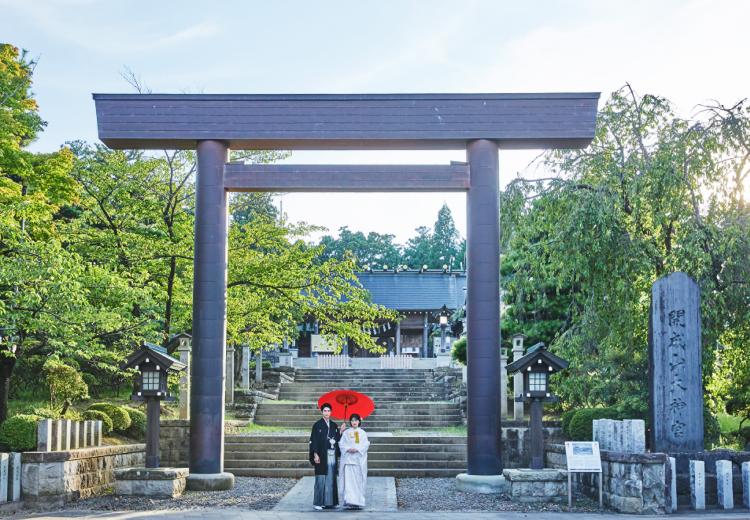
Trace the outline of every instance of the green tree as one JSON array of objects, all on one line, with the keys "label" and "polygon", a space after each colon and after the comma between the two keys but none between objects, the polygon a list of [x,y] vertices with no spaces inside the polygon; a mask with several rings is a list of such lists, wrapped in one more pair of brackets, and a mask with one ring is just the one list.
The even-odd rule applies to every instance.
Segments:
[{"label": "green tree", "polygon": [[404,250],[404,255],[405,263],[413,268],[420,268],[426,265],[429,268],[437,268],[442,267],[433,260],[432,236],[429,227],[421,226],[415,229],[416,235],[408,240]]},{"label": "green tree", "polygon": [[354,258],[358,269],[362,269],[367,266],[374,269],[380,269],[386,266],[393,268],[402,263],[400,247],[394,243],[395,236],[391,234],[381,234],[374,232],[370,232],[366,235],[361,232],[353,232],[346,226],[340,228],[338,239],[326,234],[321,238],[320,243],[324,248],[320,259],[335,259],[343,261],[351,254]]},{"label": "green tree", "polygon": [[464,260],[459,258],[460,244],[460,236],[457,230],[450,210],[447,204],[443,204],[438,213],[438,217],[434,225],[431,237],[433,262],[438,261],[437,267],[442,267],[442,265],[448,265],[453,268],[458,267],[458,264]]},{"label": "green tree", "polygon": [[[659,277],[680,269],[695,278],[701,287],[705,360],[713,362],[716,345],[723,344],[726,352],[747,343],[748,302],[750,297],[747,274],[748,209],[743,197],[743,184],[747,179],[749,141],[737,128],[747,128],[748,113],[742,104],[729,108],[712,107],[687,120],[676,117],[666,99],[650,95],[638,96],[628,86],[614,93],[600,112],[595,140],[586,150],[552,152],[546,156],[546,165],[558,175],[542,179],[513,181],[502,195],[503,245],[517,267],[514,284],[523,294],[539,299],[552,290],[568,299],[565,324],[551,348],[572,362],[570,369],[560,376],[556,388],[567,406],[611,404],[642,411],[647,403],[647,326],[651,284]],[[713,380],[713,363],[703,363],[706,381]],[[564,305],[560,305],[556,314],[561,317]]]}]

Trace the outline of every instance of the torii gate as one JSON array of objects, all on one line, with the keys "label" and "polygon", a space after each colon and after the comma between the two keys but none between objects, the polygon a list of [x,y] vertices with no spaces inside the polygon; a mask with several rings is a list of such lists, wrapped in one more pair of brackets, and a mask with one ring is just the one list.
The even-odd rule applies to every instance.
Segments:
[{"label": "torii gate", "polygon": [[[216,95],[170,94],[94,94],[100,140],[113,149],[197,149],[193,314],[193,370],[191,392],[189,487],[193,489],[227,489],[233,486],[234,476],[223,472],[223,447],[227,258],[227,193],[231,191],[463,191],[467,193],[467,325],[469,338],[468,363],[468,473],[458,477],[464,488],[499,489],[502,470],[499,389],[499,192],[498,149],[549,148],[580,148],[593,140],[599,93],[509,94]],[[467,163],[444,165],[251,165],[228,163],[228,149],[467,149]]]}]

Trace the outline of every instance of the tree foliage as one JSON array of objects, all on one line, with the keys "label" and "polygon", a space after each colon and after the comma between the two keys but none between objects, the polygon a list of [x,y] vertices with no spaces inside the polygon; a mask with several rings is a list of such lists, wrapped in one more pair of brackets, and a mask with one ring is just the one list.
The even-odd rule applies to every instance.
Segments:
[{"label": "tree foliage", "polygon": [[732,383],[717,385],[717,366],[739,368],[737,352],[749,343],[750,297],[748,262],[750,235],[748,206],[745,200],[749,168],[748,109],[741,103],[729,108],[718,105],[706,108],[687,121],[676,116],[667,100],[653,95],[638,96],[628,85],[612,95],[599,114],[595,141],[586,149],[546,154],[545,163],[557,175],[539,180],[515,179],[502,194],[503,244],[513,268],[503,287],[519,298],[512,315],[524,314],[526,304],[555,307],[549,318],[554,325],[553,351],[572,361],[570,369],[559,377],[556,389],[566,406],[619,404],[626,409],[642,411],[647,404],[648,311],[651,285],[656,279],[673,271],[685,271],[700,284],[702,297],[704,376],[717,402],[726,400],[732,385],[747,387],[748,372],[725,373]]}]

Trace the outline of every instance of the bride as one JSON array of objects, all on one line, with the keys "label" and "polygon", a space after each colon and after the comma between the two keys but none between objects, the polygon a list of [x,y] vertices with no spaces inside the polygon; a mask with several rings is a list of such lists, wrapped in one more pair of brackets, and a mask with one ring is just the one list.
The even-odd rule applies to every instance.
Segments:
[{"label": "bride", "polygon": [[351,414],[349,421],[351,428],[346,428],[346,424],[342,424],[342,434],[339,444],[341,455],[339,462],[338,490],[339,494],[339,503],[348,508],[363,508],[365,504],[365,497],[367,474],[367,454],[370,443],[366,433],[361,427],[361,417],[357,414]]}]

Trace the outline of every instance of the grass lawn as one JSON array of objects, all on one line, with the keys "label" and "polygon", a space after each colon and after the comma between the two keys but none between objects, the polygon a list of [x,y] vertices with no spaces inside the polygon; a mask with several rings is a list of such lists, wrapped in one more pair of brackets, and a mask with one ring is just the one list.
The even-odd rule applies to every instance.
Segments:
[{"label": "grass lawn", "polygon": [[[739,417],[724,413],[720,413],[716,415],[720,425],[721,433],[725,434],[737,432],[740,426],[741,418]],[[749,425],[750,421],[745,421],[745,425]]]}]

